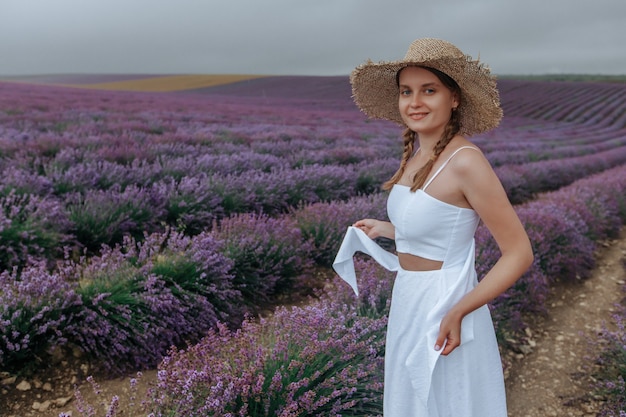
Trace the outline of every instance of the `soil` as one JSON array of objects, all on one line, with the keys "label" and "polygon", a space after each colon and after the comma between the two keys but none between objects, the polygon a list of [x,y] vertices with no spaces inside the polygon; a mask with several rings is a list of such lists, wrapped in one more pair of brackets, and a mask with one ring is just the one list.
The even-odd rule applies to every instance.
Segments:
[{"label": "soil", "polygon": [[590,371],[593,367],[588,340],[602,330],[603,326],[612,329],[611,317],[617,310],[617,304],[624,304],[624,286],[626,279],[626,228],[622,228],[619,238],[604,242],[596,254],[596,266],[590,278],[577,283],[562,283],[557,285],[549,302],[550,309],[547,317],[535,320],[536,324],[528,329],[533,351],[526,355],[509,354],[516,357],[506,379],[509,410],[509,417],[563,416],[596,416],[603,400],[594,396],[589,389],[592,382]]},{"label": "soil", "polygon": [[[574,283],[561,283],[556,286],[548,303],[549,314],[530,318],[524,343],[515,349],[504,353],[504,360],[510,364],[506,370],[506,377],[509,417],[566,416],[595,416],[603,401],[590,392],[591,378],[588,340],[598,333],[604,325],[611,327],[611,316],[616,310],[616,304],[625,302],[623,289],[626,279],[626,226],[618,238],[603,242],[596,254],[596,266],[590,278]],[[85,379],[90,370],[80,357],[69,355],[25,378],[0,374],[0,417],[57,417],[60,412],[70,412],[74,417],[83,416],[77,410],[74,389],[78,385],[83,396],[89,404],[105,406],[115,394],[121,397],[120,409],[126,408],[131,395],[129,379],[135,375],[124,378],[98,380],[101,394],[97,395]],[[147,387],[156,380],[156,371],[145,372],[138,385],[138,391],[133,395],[141,402]],[[142,415],[136,411],[119,415]]]}]

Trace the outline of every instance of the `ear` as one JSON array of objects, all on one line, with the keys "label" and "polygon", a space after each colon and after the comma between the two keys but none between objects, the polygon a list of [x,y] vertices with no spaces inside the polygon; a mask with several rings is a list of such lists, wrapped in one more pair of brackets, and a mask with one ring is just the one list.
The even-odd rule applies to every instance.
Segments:
[{"label": "ear", "polygon": [[457,109],[460,104],[460,100],[459,99],[458,94],[454,93],[452,99],[452,109],[455,110]]}]

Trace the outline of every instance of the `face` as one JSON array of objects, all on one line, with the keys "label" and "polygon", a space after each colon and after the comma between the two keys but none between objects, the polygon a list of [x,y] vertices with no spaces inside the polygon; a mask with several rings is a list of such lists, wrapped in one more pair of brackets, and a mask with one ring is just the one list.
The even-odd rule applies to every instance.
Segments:
[{"label": "face", "polygon": [[450,119],[453,108],[457,107],[459,103],[455,94],[441,82],[435,74],[428,70],[418,67],[406,67],[399,72],[399,110],[403,120],[410,129],[421,135],[434,135],[441,136],[446,125]]}]

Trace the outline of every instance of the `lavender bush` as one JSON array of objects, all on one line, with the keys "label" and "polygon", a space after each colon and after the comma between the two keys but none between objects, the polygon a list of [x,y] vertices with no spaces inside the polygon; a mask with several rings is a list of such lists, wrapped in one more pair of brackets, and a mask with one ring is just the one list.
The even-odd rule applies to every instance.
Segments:
[{"label": "lavender bush", "polygon": [[327,203],[317,203],[304,205],[295,210],[291,214],[295,218],[305,240],[311,242],[313,246],[312,257],[318,265],[327,267],[331,266],[347,227],[361,218],[367,217],[384,219],[387,217],[386,210],[386,194],[381,193],[363,197],[355,197],[344,202],[334,201]]},{"label": "lavender bush", "polygon": [[289,217],[273,218],[265,215],[249,214],[238,214],[225,219],[215,228],[215,236],[224,242],[223,254],[233,261],[234,284],[241,292],[247,302],[251,304],[261,304],[276,295],[306,287],[304,273],[312,268],[311,249],[308,243],[303,241],[301,233],[295,221]]},{"label": "lavender bush", "polygon": [[596,352],[600,352],[596,360],[596,373],[594,376],[597,381],[593,388],[596,393],[604,396],[607,400],[602,410],[598,415],[602,417],[623,416],[626,412],[626,315],[624,306],[622,306],[622,311],[614,316],[616,327],[616,331],[610,331],[606,328],[598,335],[594,337]]},{"label": "lavender bush", "polygon": [[[144,290],[151,291],[151,284],[146,285],[135,269],[127,267],[119,267],[105,275],[87,277],[84,283],[77,290],[83,302],[83,307],[76,316],[77,326],[69,334],[72,342],[91,357],[96,359],[95,366],[111,373],[121,373],[128,367],[141,369],[158,362],[160,358],[158,348],[150,343],[150,320],[153,316],[148,305],[140,297]],[[167,298],[171,305],[173,297],[169,297],[160,287],[160,298]],[[154,280],[147,279],[148,284]]]},{"label": "lavender bush", "polygon": [[71,243],[70,230],[71,224],[58,200],[51,198],[44,198],[31,194],[21,194],[12,189],[5,195],[0,195],[0,270],[9,270],[14,267],[22,268],[31,257],[45,260],[50,264],[63,255],[62,245]]},{"label": "lavender bush", "polygon": [[4,169],[0,168],[2,172],[2,178],[0,178],[0,195],[7,195],[11,193],[22,195],[33,194],[42,197],[49,197],[53,190],[53,181],[45,176],[28,169],[20,167],[18,161],[13,160],[14,166],[8,166]]},{"label": "lavender bush", "polygon": [[67,344],[68,329],[73,325],[75,315],[82,307],[82,302],[73,285],[67,281],[67,270],[62,270],[57,273],[50,273],[46,264],[41,262],[27,266],[21,273],[6,271],[0,272],[0,368],[10,371],[23,371],[37,366],[49,357],[50,350],[60,348]]},{"label": "lavender bush", "polygon": [[219,321],[236,325],[240,323],[245,313],[241,306],[241,294],[233,287],[232,262],[221,254],[221,243],[211,235],[203,234],[191,238],[175,232],[168,235],[155,234],[150,236],[142,244],[127,238],[122,246],[111,248],[105,247],[102,254],[77,267],[75,274],[80,284],[76,291],[83,299],[83,308],[76,315],[76,324],[68,335],[71,341],[111,372],[117,373],[129,369],[139,369],[154,366],[172,345],[181,346],[189,340],[197,340]]},{"label": "lavender bush", "polygon": [[106,191],[92,190],[85,195],[73,194],[68,200],[68,208],[69,218],[73,223],[77,240],[88,249],[93,252],[97,251],[102,245],[114,245],[121,242],[125,235],[129,235],[138,238],[144,234],[156,231],[158,225],[155,221],[162,217],[163,203],[153,199],[151,194],[136,186],[130,186],[122,190],[117,185]]},{"label": "lavender bush", "polygon": [[389,311],[392,290],[395,273],[386,270],[374,261],[365,256],[366,255],[357,255],[354,260],[355,270],[358,275],[359,296],[355,297],[353,290],[348,284],[337,278],[331,282],[332,286],[320,297],[321,299],[328,298],[330,302],[336,305],[354,305],[358,316],[377,320],[381,318],[386,318]]},{"label": "lavender bush", "polygon": [[189,235],[195,235],[211,228],[215,221],[224,217],[224,207],[220,196],[212,185],[211,179],[204,176],[184,177],[177,181],[169,177],[153,185],[153,192],[165,201],[165,223],[173,226]]},{"label": "lavender bush", "polygon": [[[587,339],[589,355],[587,358],[589,362],[585,368],[593,377],[590,388],[593,393],[603,397],[604,402],[598,416],[605,417],[621,416],[626,414],[626,300],[622,299],[620,303],[615,305],[616,311],[612,317],[611,330],[605,322],[601,331],[586,335]],[[626,260],[622,260],[622,266],[626,271]],[[622,285],[622,293],[626,295],[626,286]]]},{"label": "lavender bush", "polygon": [[553,282],[557,280],[572,281],[588,277],[590,271],[594,264],[593,253],[595,249],[595,243],[584,235],[584,224],[577,213],[566,213],[557,205],[542,201],[540,203],[528,205],[519,209],[519,214],[529,235],[533,249],[539,265],[544,274]]},{"label": "lavender bush", "polygon": [[[202,334],[210,327],[214,327],[218,321],[236,327],[248,312],[241,304],[242,292],[235,285],[234,262],[224,255],[224,242],[217,240],[212,233],[201,233],[191,238],[179,232],[171,232],[165,241],[162,235],[156,234],[150,237],[141,246],[139,261],[147,257],[144,269],[160,277],[178,298],[190,305],[193,309],[178,311],[185,316],[185,320],[192,321],[197,324],[188,328],[193,331],[189,334]],[[182,321],[177,318],[173,323]]]},{"label": "lavender bush", "polygon": [[68,193],[86,193],[90,191],[105,191],[115,187],[121,190],[131,185],[137,187],[144,186],[159,177],[159,173],[154,171],[158,166],[153,164],[149,165],[141,160],[134,160],[128,165],[99,160],[84,160],[96,156],[90,155],[85,150],[80,155],[77,150],[70,152],[63,151],[51,161],[45,164],[43,168],[47,178],[51,179],[56,195],[62,195]]},{"label": "lavender bush", "polygon": [[624,185],[623,170],[618,168],[609,171],[598,177],[591,177],[578,181],[570,187],[546,196],[547,200],[556,205],[566,216],[579,218],[578,226],[585,237],[594,241],[600,241],[617,236],[621,225],[626,217],[626,203],[622,193],[626,189]]},{"label": "lavender bush", "polygon": [[185,352],[173,350],[159,368],[157,388],[150,395],[150,411],[156,416],[188,415],[255,416],[359,416],[382,415],[382,363],[385,319],[374,320],[357,316],[354,309],[321,303],[310,307],[277,310],[271,321],[262,319],[258,323],[244,322],[240,330],[233,333],[222,327]]}]

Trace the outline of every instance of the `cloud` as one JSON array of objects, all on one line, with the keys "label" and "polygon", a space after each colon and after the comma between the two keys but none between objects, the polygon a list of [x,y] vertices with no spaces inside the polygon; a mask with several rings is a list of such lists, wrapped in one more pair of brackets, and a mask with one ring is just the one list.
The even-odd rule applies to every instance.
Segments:
[{"label": "cloud", "polygon": [[423,2],[416,0],[319,0],[315,1],[295,0],[109,0],[0,0],[0,75],[58,73],[226,73],[334,75],[347,74],[365,59],[388,60],[401,58],[412,39],[428,36],[448,39],[467,53],[486,61],[495,73],[514,74],[557,72],[626,74],[626,55],[622,52],[626,39],[626,2],[622,0],[597,0],[593,2],[566,0],[528,0],[524,2],[493,0]]}]

